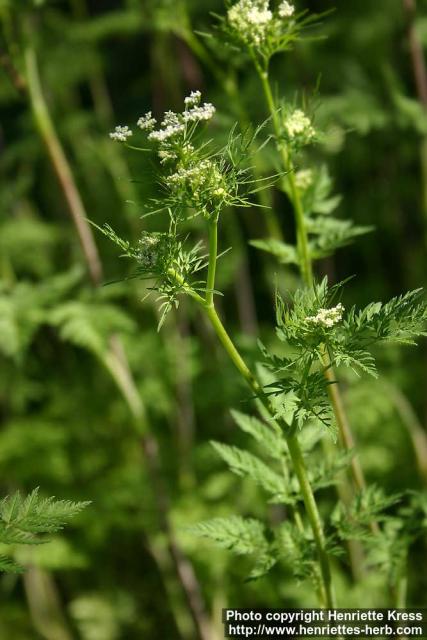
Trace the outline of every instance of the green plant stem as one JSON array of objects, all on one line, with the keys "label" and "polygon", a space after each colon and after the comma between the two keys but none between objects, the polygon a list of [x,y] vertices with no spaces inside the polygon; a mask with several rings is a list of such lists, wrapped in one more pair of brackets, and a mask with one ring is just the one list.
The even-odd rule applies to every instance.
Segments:
[{"label": "green plant stem", "polygon": [[[324,370],[325,377],[328,382],[327,391],[330,402],[333,408],[335,417],[338,427],[343,446],[348,450],[352,450],[355,446],[355,442],[344,407],[342,399],[331,363],[331,358],[326,347],[321,360]],[[359,460],[356,455],[352,457],[351,465],[353,478],[358,489],[363,491],[366,487],[366,484],[363,472]]]},{"label": "green plant stem", "polygon": [[216,216],[211,220],[209,222],[209,257],[208,272],[206,286],[206,305],[211,308],[214,304],[214,298],[215,282],[218,246],[218,217]]},{"label": "green plant stem", "polygon": [[[246,364],[225,328],[215,308],[213,295],[218,247],[218,221],[215,217],[209,223],[209,261],[205,300],[195,292],[191,292],[191,288],[186,286],[184,282],[175,271],[170,270],[170,274],[182,285],[203,308],[219,340],[233,363],[245,381],[273,419],[274,413],[260,383]],[[309,481],[303,455],[297,438],[293,429],[289,429],[287,424],[281,424],[288,446],[290,454],[300,486],[307,514],[315,541],[319,559],[320,572],[322,580],[323,605],[330,608],[335,606],[335,599],[332,586],[330,566],[322,524],[316,501]]]},{"label": "green plant stem", "polygon": [[[242,100],[235,74],[229,67],[226,71],[215,61],[210,52],[196,36],[190,27],[186,30],[179,34],[183,38],[187,45],[198,58],[210,70],[225,93],[230,99],[231,104],[241,127],[242,131],[252,131],[252,125],[249,117]],[[284,241],[283,232],[275,213],[271,205],[269,195],[264,189],[258,192],[259,203],[264,207],[264,217],[269,237],[272,237],[280,241]],[[253,170],[255,177],[261,176],[261,171],[255,154]]]},{"label": "green plant stem", "polygon": [[24,587],[28,602],[31,616],[34,626],[40,636],[46,640],[73,640],[73,632],[64,613],[58,589],[54,579],[49,572],[42,569],[35,564],[30,563],[23,576]]},{"label": "green plant stem", "polygon": [[[336,604],[332,584],[330,566],[322,524],[316,501],[309,481],[303,456],[298,440],[293,431],[286,423],[281,421],[280,425],[286,439],[291,457],[300,486],[308,518],[313,534],[318,554],[322,586],[323,600],[322,605],[328,608],[334,608]],[[200,305],[207,316],[220,342],[236,368],[249,387],[256,396],[271,418],[274,418],[274,411],[263,391],[262,386],[246,364],[225,328],[213,304],[209,306],[202,297],[191,289],[175,270],[169,269],[169,276],[175,279],[190,296]]]},{"label": "green plant stem", "polygon": [[[314,282],[313,277],[312,262],[309,249],[308,237],[305,220],[304,212],[298,188],[295,179],[294,167],[288,151],[285,145],[280,143],[280,123],[277,109],[269,80],[268,71],[263,69],[256,63],[256,67],[262,84],[266,100],[271,116],[279,150],[290,189],[292,203],[294,208],[297,231],[297,246],[301,272],[304,282],[308,287],[312,287]],[[323,361],[327,381],[334,383],[328,385],[328,394],[334,413],[343,446],[348,450],[354,448],[355,442],[345,410],[340,391],[336,381],[329,354],[325,353]],[[352,474],[354,482],[358,490],[363,490],[366,484],[362,468],[358,458],[354,456],[351,463]],[[376,533],[379,527],[372,522],[372,528]]]},{"label": "green plant stem", "polygon": [[309,481],[305,464],[301,449],[296,434],[286,438],[293,465],[298,479],[307,513],[314,537],[318,553],[324,593],[325,606],[329,608],[336,606],[335,597],[333,591],[331,576],[329,559],[326,549],[326,543],[322,523],[313,492]]},{"label": "green plant stem", "polygon": [[[261,68],[258,62],[254,61],[260,79],[276,137],[278,149],[286,175],[295,216],[297,243],[297,248],[301,273],[306,286],[311,288],[314,284],[312,262],[310,254],[304,211],[298,187],[296,183],[294,166],[286,145],[280,141],[281,128],[279,114],[269,79],[268,69]],[[326,380],[330,383],[327,388],[328,395],[334,414],[343,447],[347,450],[353,449],[355,445],[354,439],[344,407],[340,390],[336,381],[329,354],[326,350],[322,363],[324,367]],[[363,566],[363,552],[360,545],[352,541],[348,545],[350,563],[353,575],[356,579],[360,578]],[[362,491],[366,485],[362,468],[358,456],[353,456],[351,462],[351,471],[354,483],[358,490]],[[343,478],[343,483],[338,488],[339,497],[347,505],[351,502],[353,495],[353,489],[349,482]],[[372,521],[371,528],[374,533],[379,533],[378,523]]]},{"label": "green plant stem", "polygon": [[286,146],[280,141],[281,131],[278,110],[273,95],[269,80],[268,71],[263,69],[256,63],[256,67],[259,75],[268,107],[272,120],[274,130],[276,137],[277,145],[291,193],[291,199],[295,213],[297,240],[297,247],[300,266],[303,278],[307,285],[311,285],[313,281],[312,264],[310,257],[308,238],[304,217],[304,213],[300,196],[299,191],[296,184],[294,167]]},{"label": "green plant stem", "polygon": [[[309,481],[305,464],[300,446],[296,435],[287,435],[285,430],[285,435],[291,457],[300,486],[309,522],[312,530],[319,558],[320,571],[322,579],[323,605],[328,608],[335,608],[335,597],[333,592],[330,567],[322,524],[314,495]],[[273,418],[274,414],[260,384],[248,367],[235,346],[217,313],[214,306],[204,306],[205,311],[220,341],[231,360],[239,372],[251,389],[257,396]],[[283,429],[289,430],[288,425],[282,424]]]}]

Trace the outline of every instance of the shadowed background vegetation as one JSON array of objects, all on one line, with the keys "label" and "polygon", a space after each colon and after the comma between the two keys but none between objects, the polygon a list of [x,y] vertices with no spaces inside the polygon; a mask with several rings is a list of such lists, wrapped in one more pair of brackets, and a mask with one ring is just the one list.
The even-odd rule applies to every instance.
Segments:
[{"label": "shadowed background vegetation", "polygon": [[[2,494],[39,487],[42,494],[93,502],[66,531],[49,544],[15,552],[28,569],[24,576],[9,575],[1,577],[0,636],[16,640],[32,638],[98,640],[155,638],[215,640],[222,637],[221,606],[314,606],[309,587],[296,584],[286,566],[276,567],[268,578],[247,582],[246,558],[233,558],[186,533],[185,526],[215,515],[264,513],[264,500],[255,486],[230,474],[209,445],[209,439],[238,444],[242,439],[230,417],[229,408],[244,409],[248,394],[196,309],[184,301],[157,333],[158,311],[154,296],[145,298],[146,283],[124,278],[132,273],[127,262],[118,260],[116,248],[85,222],[108,223],[135,242],[142,229],[158,229],[162,222],[142,215],[156,191],[151,158],[111,142],[107,134],[117,124],[132,123],[150,108],[157,117],[167,109],[180,110],[184,96],[196,88],[218,109],[209,133],[220,145],[234,122],[262,122],[267,116],[255,73],[205,36],[215,21],[210,12],[224,13],[222,1],[168,0],[0,0],[1,37],[0,208],[0,394],[2,422],[0,433],[0,473]],[[312,157],[327,164],[341,199],[338,212],[375,230],[317,264],[317,274],[334,282],[355,273],[345,296],[361,305],[425,285],[427,234],[427,79],[421,66],[427,41],[427,3],[398,0],[345,2],[299,0],[299,7],[318,12],[334,8],[317,33],[323,37],[303,42],[292,52],[273,60],[275,91],[290,98],[316,92],[316,121],[325,133]],[[381,351],[381,379],[344,381],[344,396],[368,479],[389,490],[422,489],[427,481],[426,343],[417,348]],[[218,272],[221,312],[248,361],[257,361],[257,335],[268,343],[274,341],[274,288],[295,289],[297,273],[247,243],[278,232],[268,210],[253,208],[223,218],[220,241],[233,249],[222,258]],[[409,605],[426,605],[425,540],[418,540],[409,557]],[[352,606],[387,606],[387,595],[372,575],[372,595],[369,603],[343,570],[337,591],[352,592]],[[279,191],[272,192],[282,234],[292,239],[295,234],[290,206]],[[333,502],[327,490],[321,503],[326,511]],[[280,509],[271,507],[270,519],[281,518]],[[265,154],[266,172],[277,168]]]}]

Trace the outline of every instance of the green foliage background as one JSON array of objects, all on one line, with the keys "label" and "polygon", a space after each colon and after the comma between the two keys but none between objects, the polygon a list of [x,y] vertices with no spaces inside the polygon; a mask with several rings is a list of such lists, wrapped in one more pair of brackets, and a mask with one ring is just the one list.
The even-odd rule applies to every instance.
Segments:
[{"label": "green foliage background", "polygon": [[[0,435],[0,472],[2,495],[39,486],[42,495],[93,502],[66,531],[48,544],[16,552],[18,561],[30,567],[25,576],[5,575],[0,579],[0,636],[14,640],[33,638],[99,640],[146,638],[198,638],[186,598],[179,586],[168,546],[172,538],[192,564],[214,638],[221,638],[220,608],[224,606],[313,606],[311,589],[295,582],[287,566],[275,567],[267,579],[244,581],[251,568],[245,559],[212,548],[185,530],[187,525],[232,514],[265,516],[264,496],[248,481],[231,475],[210,445],[210,440],[248,447],[246,435],[236,430],[229,408],[244,409],[249,395],[194,308],[184,302],[157,334],[158,313],[142,282],[131,280],[97,288],[91,285],[67,205],[19,78],[25,48],[35,49],[51,116],[74,174],[88,217],[98,225],[106,221],[125,236],[137,239],[142,229],[159,228],[150,218],[142,218],[146,201],[153,195],[152,168],[145,155],[126,151],[108,139],[108,133],[117,123],[130,123],[151,108],[155,114],[181,106],[183,97],[196,87],[219,111],[211,134],[220,142],[239,114],[239,104],[225,91],[217,68],[235,77],[241,102],[255,123],[267,117],[255,75],[199,34],[212,29],[211,11],[223,13],[223,4],[214,0],[80,0],[40,2],[1,0],[3,73],[0,77],[0,211],[0,393],[2,420]],[[427,236],[426,156],[427,116],[417,96],[408,42],[407,17],[401,0],[342,2],[302,0],[297,5],[318,12],[335,7],[322,26],[323,39],[306,42],[273,62],[277,92],[290,98],[319,84],[321,98],[316,118],[326,131],[318,156],[327,161],[342,199],[338,213],[376,230],[318,264],[318,276],[327,274],[332,282],[356,273],[347,290],[348,304],[385,299],[425,284]],[[380,355],[381,380],[349,379],[344,386],[346,402],[368,479],[381,485],[386,492],[423,488],[427,480],[426,464],[422,454],[427,418],[426,387],[427,357],[425,342],[417,349],[389,349]],[[220,304],[229,327],[249,361],[258,359],[256,335],[269,345],[274,342],[274,281],[284,290],[295,288],[296,274],[246,242],[266,235],[264,213],[250,209],[224,219],[221,241],[234,249],[221,260],[218,278],[225,295]],[[111,371],[108,352],[111,335],[120,335],[145,411],[133,416]],[[387,605],[387,598],[377,574],[371,575],[369,591],[357,592],[344,570],[339,577],[338,600],[344,607],[351,592],[352,606]],[[413,547],[409,560],[409,604],[426,606],[425,538]],[[122,280],[130,270],[100,233],[95,236],[104,268],[103,282]],[[284,232],[294,234],[291,212],[280,194],[273,194]],[[421,45],[427,47],[427,2],[419,0],[416,27]],[[331,489],[323,492],[323,509],[331,507]],[[268,509],[271,521],[281,516],[274,504]],[[7,47],[17,68],[11,70]]]}]

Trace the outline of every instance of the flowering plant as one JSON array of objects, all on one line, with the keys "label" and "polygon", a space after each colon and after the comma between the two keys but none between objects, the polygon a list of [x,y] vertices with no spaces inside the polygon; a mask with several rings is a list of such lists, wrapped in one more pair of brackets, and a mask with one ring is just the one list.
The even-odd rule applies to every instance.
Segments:
[{"label": "flowering plant", "polygon": [[[371,229],[330,217],[340,198],[331,195],[331,182],[326,168],[297,167],[304,148],[319,137],[311,119],[303,109],[284,104],[276,106],[270,82],[268,64],[273,53],[285,50],[300,37],[301,29],[315,20],[297,13],[290,2],[283,2],[273,11],[265,0],[239,0],[222,20],[223,32],[249,53],[257,70],[269,112],[273,138],[282,169],[280,175],[265,179],[256,176],[256,168],[243,162],[253,149],[255,139],[266,123],[248,137],[232,129],[226,148],[214,152],[194,135],[199,125],[214,118],[215,108],[209,103],[202,104],[200,91],[193,91],[185,100],[183,113],[166,112],[158,130],[151,112],[139,118],[138,125],[146,134],[160,160],[160,180],[166,195],[157,201],[158,211],[167,211],[170,219],[169,233],[143,233],[136,248],[121,238],[107,225],[100,229],[137,263],[137,275],[154,276],[163,302],[162,322],[181,294],[189,296],[203,311],[232,362],[252,392],[262,420],[236,415],[237,425],[261,442],[276,468],[270,469],[262,459],[244,450],[214,442],[214,447],[233,472],[251,478],[270,494],[270,501],[290,506],[292,518],[267,534],[263,522],[239,518],[217,519],[194,526],[193,531],[239,553],[259,555],[250,577],[265,575],[284,555],[292,554],[294,575],[312,579],[322,607],[336,607],[330,556],[341,553],[343,542],[353,539],[341,513],[351,513],[358,539],[374,546],[382,533],[377,522],[387,520],[386,509],[397,501],[366,485],[360,464],[354,455],[352,434],[343,406],[334,369],[348,368],[357,374],[378,375],[372,346],[381,342],[412,344],[415,338],[425,335],[427,308],[418,289],[392,299],[387,303],[371,303],[359,312],[353,305],[347,313],[341,298],[345,282],[330,286],[326,277],[319,284],[313,276],[313,262]],[[284,345],[284,354],[275,354],[260,343],[263,362],[260,369],[251,369],[241,355],[218,314],[215,303],[217,262],[220,255],[218,229],[224,209],[253,206],[250,196],[276,183],[288,196],[295,215],[296,247],[275,238],[253,244],[299,267],[303,285],[286,302],[276,293],[277,336]],[[306,443],[305,434],[322,427],[339,438],[341,447],[333,463],[311,470],[304,459],[314,446]],[[347,480],[344,503],[325,528],[318,509],[314,491],[336,483],[336,475],[349,466],[352,478]],[[206,233],[188,250],[184,248],[182,229],[186,219],[201,215]],[[110,137],[126,144],[131,131],[126,127],[118,127]],[[309,534],[299,512],[300,503],[304,504]],[[354,545],[347,548],[354,565]],[[199,253],[206,240],[206,256]]]}]

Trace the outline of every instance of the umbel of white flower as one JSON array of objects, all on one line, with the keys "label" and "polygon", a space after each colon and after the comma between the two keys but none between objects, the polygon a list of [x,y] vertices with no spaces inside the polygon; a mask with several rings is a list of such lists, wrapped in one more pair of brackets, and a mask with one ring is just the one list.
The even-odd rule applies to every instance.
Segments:
[{"label": "umbel of white flower", "polygon": [[285,0],[279,5],[278,12],[279,16],[283,18],[287,18],[292,16],[293,15],[295,11],[295,7],[290,3]]},{"label": "umbel of white flower", "polygon": [[[182,113],[177,113],[170,111],[165,113],[159,129],[155,129],[157,121],[152,115],[151,110],[137,120],[137,127],[148,133],[148,140],[158,143],[162,151],[160,151],[162,160],[172,159],[175,156],[166,148],[169,142],[173,142],[186,132],[187,125],[210,120],[215,113],[215,108],[212,104],[208,103],[201,104],[201,95],[200,91],[194,91],[184,99],[185,109]],[[111,139],[120,142],[126,142],[133,133],[128,126],[123,126],[119,125],[109,134]]]},{"label": "umbel of white flower", "polygon": [[124,126],[118,125],[120,126],[116,126],[114,131],[109,134],[110,138],[113,140],[121,142],[126,142],[128,138],[132,136],[133,134],[132,130],[130,130],[128,126]]},{"label": "umbel of white flower", "polygon": [[269,0],[240,0],[228,10],[227,14],[228,24],[239,36],[246,44],[251,45],[260,46],[266,38],[269,32],[270,26],[278,24],[277,17],[280,19],[286,19],[292,16],[294,12],[294,6],[287,1],[283,1],[278,7],[277,16],[270,9],[270,5]]},{"label": "umbel of white flower", "polygon": [[150,112],[140,118],[138,122],[142,123],[144,129],[150,130],[148,137],[149,141],[157,142],[160,146],[166,142],[172,141],[186,131],[186,126],[191,123],[197,123],[210,120],[215,113],[215,107],[210,103],[201,104],[201,95],[200,91],[194,91],[184,99],[185,109],[182,113],[177,113],[170,111],[165,113],[159,129],[153,130],[155,123]]},{"label": "umbel of white flower", "polygon": [[161,143],[180,134],[185,131],[185,126],[181,120],[176,113],[169,111],[165,113],[163,121],[161,123],[161,128],[158,130],[151,131],[148,136],[149,140]]},{"label": "umbel of white flower", "polygon": [[265,38],[268,29],[268,25],[273,18],[273,14],[269,9],[269,0],[240,0],[237,4],[233,5],[228,11],[227,17],[230,25],[248,44],[252,43],[259,46]]},{"label": "umbel of white flower", "polygon": [[286,136],[289,141],[302,145],[307,144],[313,140],[316,134],[315,130],[308,116],[300,109],[296,109],[291,113],[286,116],[283,125]]},{"label": "umbel of white flower", "polygon": [[327,328],[331,328],[332,327],[342,320],[343,315],[344,311],[344,307],[340,302],[338,305],[332,308],[328,309],[321,308],[315,316],[310,316],[306,318],[306,322],[323,326]]},{"label": "umbel of white flower", "polygon": [[152,117],[152,112],[150,111],[145,114],[145,115],[140,117],[137,122],[137,126],[142,130],[152,131],[156,125],[157,121],[156,119]]},{"label": "umbel of white flower", "polygon": [[190,108],[200,104],[201,98],[201,92],[198,90],[191,92],[190,96],[187,96],[184,100],[184,102],[185,106]]}]

